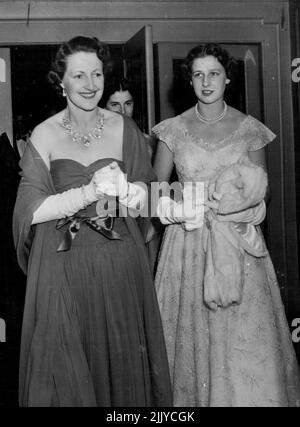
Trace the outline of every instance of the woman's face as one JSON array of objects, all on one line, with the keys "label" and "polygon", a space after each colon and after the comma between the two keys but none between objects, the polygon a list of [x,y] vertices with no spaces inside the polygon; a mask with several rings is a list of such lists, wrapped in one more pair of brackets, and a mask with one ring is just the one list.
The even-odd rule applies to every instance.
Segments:
[{"label": "woman's face", "polygon": [[96,108],[103,92],[104,86],[103,64],[102,63],[94,52],[78,52],[69,56],[66,63],[67,65],[66,71],[62,81],[62,85],[65,89],[68,102],[71,103],[81,109],[86,111],[90,111]]},{"label": "woman's face", "polygon": [[215,56],[206,56],[202,58],[197,58],[193,61],[191,69],[192,72],[191,81],[194,91],[196,95],[199,100],[206,104],[211,104],[221,99],[222,101],[226,85],[231,81],[226,77],[225,69]]},{"label": "woman's face", "polygon": [[129,91],[127,90],[125,91],[117,91],[109,97],[106,106],[107,109],[113,111],[123,114],[129,117],[132,117],[133,113],[134,103],[133,99]]}]

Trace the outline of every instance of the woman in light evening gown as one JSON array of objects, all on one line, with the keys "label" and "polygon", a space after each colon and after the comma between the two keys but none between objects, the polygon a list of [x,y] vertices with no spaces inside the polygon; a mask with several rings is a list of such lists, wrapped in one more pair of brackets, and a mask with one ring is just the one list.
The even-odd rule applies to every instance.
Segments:
[{"label": "woman in light evening gown", "polygon": [[229,84],[234,61],[225,50],[215,44],[195,46],[186,57],[184,65],[190,83],[197,97],[196,106],[173,118],[165,120],[154,127],[153,131],[160,140],[154,167],[160,181],[168,181],[174,163],[180,181],[184,189],[187,182],[203,182],[203,200],[192,200],[192,215],[177,209],[185,205],[185,189],[183,193],[183,201],[173,201],[166,197],[161,198],[158,211],[161,221],[167,225],[160,254],[155,282],[164,329],[175,406],[300,406],[300,392],[299,371],[274,269],[259,226],[265,215],[265,198],[267,187],[264,149],[276,136],[258,120],[227,105],[223,99],[225,88]]},{"label": "woman in light evening gown", "polygon": [[151,166],[144,138],[132,119],[97,107],[104,89],[104,75],[109,64],[108,49],[98,39],[78,36],[60,46],[49,78],[66,99],[66,109],[54,115],[35,128],[21,161],[22,174],[14,214],[14,237],[20,266],[27,275],[27,286],[22,335],[20,366],[20,406],[167,406],[171,404],[170,382],[163,334],[155,290],[143,241],[134,218],[127,214],[144,205],[147,194],[145,187],[134,182],[148,184],[156,178]]}]

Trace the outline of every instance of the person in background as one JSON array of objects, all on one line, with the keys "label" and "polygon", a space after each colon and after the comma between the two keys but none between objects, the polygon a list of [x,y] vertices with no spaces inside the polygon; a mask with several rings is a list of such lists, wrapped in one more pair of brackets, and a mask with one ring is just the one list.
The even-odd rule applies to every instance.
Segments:
[{"label": "person in background", "polygon": [[[103,96],[99,104],[108,110],[117,112],[126,116],[134,119],[134,107],[135,89],[133,84],[119,73],[114,74],[109,76],[106,82],[104,91]],[[144,134],[148,145],[148,149],[151,160],[155,152],[156,139],[149,135],[145,133]]]},{"label": "person in background", "polygon": [[[180,115],[155,125],[154,132],[160,140],[154,165],[159,181],[168,182],[174,163],[183,191],[183,200],[177,202],[166,196],[160,198],[158,212],[162,222],[167,225],[161,249],[155,281],[165,334],[175,406],[223,406],[227,407],[250,406],[300,406],[300,391],[299,370],[274,269],[259,226],[266,214],[265,198],[267,189],[267,179],[264,148],[275,138],[274,134],[258,120],[231,107],[224,100],[224,93],[233,73],[234,61],[224,49],[215,43],[193,47],[186,57],[184,67],[189,82],[197,97],[197,104]],[[186,190],[196,185],[203,189],[198,198],[191,198]],[[188,202],[192,205],[194,215],[188,215],[184,209]]]},{"label": "person in background", "polygon": [[157,299],[144,245],[135,220],[127,212],[144,205],[147,194],[145,187],[134,182],[148,184],[155,179],[142,133],[128,117],[98,107],[104,88],[104,79],[109,63],[109,50],[98,39],[78,36],[61,45],[57,53],[50,76],[52,83],[66,100],[66,108],[40,124],[34,129],[21,161],[22,175],[15,206],[13,222],[14,239],[20,266],[27,275],[27,286],[22,335],[20,366],[20,406],[169,406],[171,402],[170,384],[165,346]]},{"label": "person in background", "polygon": [[121,76],[117,75],[112,75],[106,84],[106,88],[104,92],[102,102],[105,103],[105,106],[108,110],[117,112],[125,115],[132,118],[134,109],[134,102],[132,94],[133,90],[132,84],[128,80]]}]

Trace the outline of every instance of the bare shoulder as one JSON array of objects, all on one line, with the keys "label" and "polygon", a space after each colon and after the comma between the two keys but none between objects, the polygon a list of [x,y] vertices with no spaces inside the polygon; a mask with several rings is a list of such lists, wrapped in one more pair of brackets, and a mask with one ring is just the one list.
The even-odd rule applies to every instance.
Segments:
[{"label": "bare shoulder", "polygon": [[111,111],[104,109],[103,109],[100,111],[104,114],[104,118],[107,126],[114,128],[114,129],[119,127],[121,128],[123,124],[123,118],[121,114]]},{"label": "bare shoulder", "polygon": [[38,125],[33,130],[30,138],[33,145],[39,153],[47,165],[48,167],[50,161],[53,142],[57,139],[57,135],[59,134],[61,126],[60,123],[64,112],[59,112]]},{"label": "bare shoulder", "polygon": [[60,126],[60,122],[62,117],[63,112],[60,112],[47,119],[43,122],[36,126],[32,132],[31,137],[31,141],[34,146],[40,151],[44,152],[48,152],[50,147],[51,143],[55,137]]},{"label": "bare shoulder", "polygon": [[194,106],[185,111],[181,114],[181,117],[188,121],[193,119],[194,115],[194,109],[195,107]]},{"label": "bare shoulder", "polygon": [[230,106],[228,106],[227,115],[228,119],[235,123],[237,123],[241,122],[247,118],[247,115],[246,115],[240,111]]}]

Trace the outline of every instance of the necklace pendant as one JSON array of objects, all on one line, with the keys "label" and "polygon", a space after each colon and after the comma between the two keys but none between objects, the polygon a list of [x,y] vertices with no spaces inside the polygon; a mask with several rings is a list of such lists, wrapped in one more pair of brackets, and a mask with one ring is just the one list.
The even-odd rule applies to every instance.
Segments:
[{"label": "necklace pendant", "polygon": [[90,145],[91,144],[90,137],[86,135],[83,135],[82,140],[83,138],[83,145],[88,148]]},{"label": "necklace pendant", "polygon": [[94,129],[86,134],[84,134],[74,129],[72,125],[68,114],[68,110],[66,109],[64,117],[62,119],[62,125],[65,129],[67,133],[72,139],[72,141],[82,144],[86,148],[90,147],[93,138],[97,139],[101,139],[104,126],[104,115],[99,112],[98,118]]},{"label": "necklace pendant", "polygon": [[100,129],[95,129],[93,135],[95,138],[100,139],[101,139],[102,134],[102,130]]}]

